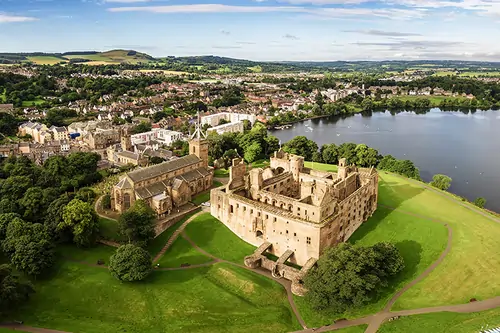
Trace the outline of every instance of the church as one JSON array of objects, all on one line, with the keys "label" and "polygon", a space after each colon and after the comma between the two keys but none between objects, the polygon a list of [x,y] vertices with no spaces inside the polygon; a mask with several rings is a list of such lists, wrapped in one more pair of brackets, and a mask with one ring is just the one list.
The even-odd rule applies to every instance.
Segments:
[{"label": "church", "polygon": [[167,216],[174,210],[188,203],[196,195],[211,188],[214,174],[213,168],[208,166],[208,142],[199,136],[190,140],[189,145],[189,155],[170,161],[148,167],[138,169],[128,173],[115,185],[112,191],[112,206],[115,211],[122,213],[132,206],[136,200],[144,200],[156,213],[160,218]]}]

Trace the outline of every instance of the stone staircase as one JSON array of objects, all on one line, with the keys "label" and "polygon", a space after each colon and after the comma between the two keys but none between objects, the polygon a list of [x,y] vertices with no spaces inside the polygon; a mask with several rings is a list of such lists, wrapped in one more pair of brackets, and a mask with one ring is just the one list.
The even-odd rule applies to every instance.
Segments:
[{"label": "stone staircase", "polygon": [[165,245],[155,257],[154,256],[153,262],[155,262],[159,260],[166,252],[179,236],[188,224],[198,216],[201,214],[206,213],[202,211],[195,214],[185,221],[171,236]]}]

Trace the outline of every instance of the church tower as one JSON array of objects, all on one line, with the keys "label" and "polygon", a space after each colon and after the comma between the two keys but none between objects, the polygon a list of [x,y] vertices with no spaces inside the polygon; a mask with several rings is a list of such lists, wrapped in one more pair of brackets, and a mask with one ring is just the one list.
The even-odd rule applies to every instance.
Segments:
[{"label": "church tower", "polygon": [[121,148],[126,151],[132,151],[132,149],[131,136],[127,134],[126,135],[122,135],[121,140]]},{"label": "church tower", "polygon": [[195,125],[195,132],[191,135],[191,139],[189,142],[189,153],[198,156],[203,162],[203,167],[208,167],[208,142],[206,139],[206,133],[203,133],[201,124],[200,119],[200,115],[198,111],[198,117],[197,121]]},{"label": "church tower", "polygon": [[189,141],[189,153],[197,156],[203,161],[203,165],[204,167],[208,167],[208,162],[209,156],[208,149],[209,151],[208,142],[206,139],[198,138],[194,138]]}]

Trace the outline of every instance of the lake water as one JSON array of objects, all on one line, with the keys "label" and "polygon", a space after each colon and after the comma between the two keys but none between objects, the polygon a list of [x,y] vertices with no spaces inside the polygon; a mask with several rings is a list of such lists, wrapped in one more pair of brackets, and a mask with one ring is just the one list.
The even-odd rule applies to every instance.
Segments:
[{"label": "lake water", "polygon": [[419,169],[423,180],[429,182],[434,174],[440,173],[450,176],[453,180],[449,190],[472,201],[479,196],[487,198],[487,208],[500,212],[500,111],[477,111],[473,113],[453,112],[443,112],[438,109],[432,109],[429,113],[417,114],[413,112],[404,112],[393,114],[387,111],[368,114],[358,114],[347,117],[333,117],[309,120],[295,124],[290,129],[270,131],[273,135],[277,136],[283,143],[297,136],[303,135],[316,142],[320,146],[326,143],[342,144],[346,142],[363,143],[378,150],[383,155],[390,154],[399,159],[408,159],[414,162]]}]

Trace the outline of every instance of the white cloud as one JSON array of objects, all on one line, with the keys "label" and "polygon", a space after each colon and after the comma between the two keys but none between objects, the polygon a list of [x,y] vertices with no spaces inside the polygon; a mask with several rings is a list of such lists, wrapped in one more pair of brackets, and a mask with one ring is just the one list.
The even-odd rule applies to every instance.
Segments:
[{"label": "white cloud", "polygon": [[39,19],[33,17],[19,16],[11,15],[4,13],[0,13],[0,23],[8,23],[23,22],[34,21]]},{"label": "white cloud", "polygon": [[149,2],[152,0],[104,0],[105,3],[140,3]]},{"label": "white cloud", "polygon": [[280,6],[237,6],[218,4],[195,4],[191,5],[177,5],[157,6],[127,7],[118,7],[108,8],[108,11],[115,12],[145,12],[171,14],[182,13],[260,13],[283,12],[308,14],[319,17],[328,18],[351,17],[365,16],[392,19],[408,19],[421,18],[427,13],[427,9],[423,8],[400,9],[398,8],[381,8],[377,9],[367,8],[342,8],[320,7]]}]

